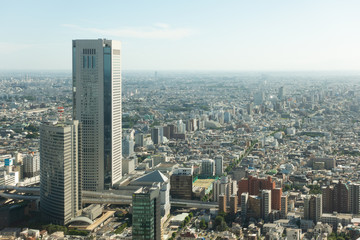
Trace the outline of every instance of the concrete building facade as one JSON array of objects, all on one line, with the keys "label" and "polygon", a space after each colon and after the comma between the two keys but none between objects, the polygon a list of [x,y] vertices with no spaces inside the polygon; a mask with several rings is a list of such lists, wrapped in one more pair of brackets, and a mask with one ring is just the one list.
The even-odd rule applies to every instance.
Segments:
[{"label": "concrete building facade", "polygon": [[84,159],[82,169],[83,187],[85,190],[94,191],[108,189],[121,179],[122,175],[122,134],[121,77],[120,55],[121,49],[120,42],[111,40],[101,39],[95,40],[73,40],[72,44],[73,58],[73,70],[72,74],[73,82],[73,119],[78,120],[82,126],[82,145],[81,154]]},{"label": "concrete building facade", "polygon": [[40,186],[40,194],[41,210],[43,218],[47,221],[56,224],[65,225],[73,218],[77,216],[81,207],[81,187],[80,168],[81,160],[79,159],[78,150],[80,146],[79,136],[78,121],[66,123],[45,123],[40,126],[40,155],[41,159]]}]

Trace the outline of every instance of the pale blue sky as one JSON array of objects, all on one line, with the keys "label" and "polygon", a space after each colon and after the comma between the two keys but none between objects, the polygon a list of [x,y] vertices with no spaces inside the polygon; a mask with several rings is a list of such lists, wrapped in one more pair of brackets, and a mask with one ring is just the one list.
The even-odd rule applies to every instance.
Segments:
[{"label": "pale blue sky", "polygon": [[229,70],[233,71],[324,70],[360,70],[360,0],[253,0],[243,1],[239,0],[217,1],[206,0],[188,1],[160,1],[154,0],[112,1],[61,1],[2,1],[0,19],[0,70],[37,70],[42,69],[71,70],[71,39],[105,38],[122,41],[122,65],[124,70]]}]

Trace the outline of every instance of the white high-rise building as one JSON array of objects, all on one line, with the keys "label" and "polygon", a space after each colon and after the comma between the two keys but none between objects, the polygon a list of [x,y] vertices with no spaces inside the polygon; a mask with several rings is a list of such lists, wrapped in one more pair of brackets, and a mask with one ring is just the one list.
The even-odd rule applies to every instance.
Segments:
[{"label": "white high-rise building", "polygon": [[104,39],[98,39],[96,40],[73,40],[72,46],[73,48],[73,119],[77,120],[81,123],[82,139],[82,147],[81,152],[83,161],[82,166],[82,177],[83,189],[92,191],[108,189],[122,178],[122,129],[121,90],[121,78],[120,53],[121,45],[119,41],[108,40]]},{"label": "white high-rise building", "polygon": [[24,177],[31,177],[38,176],[40,172],[40,157],[39,152],[30,152],[24,156],[23,159],[24,170],[23,171]]},{"label": "white high-rise building", "polygon": [[81,181],[79,172],[80,170],[79,149],[79,125],[78,121],[73,121],[68,123],[45,123],[41,125],[40,130],[40,194],[41,210],[44,220],[56,224],[64,225],[77,216],[81,208]]},{"label": "white high-rise building", "polygon": [[261,211],[263,220],[268,221],[269,219],[269,215],[271,212],[271,190],[261,190]]},{"label": "white high-rise building", "polygon": [[248,202],[249,195],[248,192],[243,192],[241,195],[241,216],[243,220],[244,222],[247,216]]}]

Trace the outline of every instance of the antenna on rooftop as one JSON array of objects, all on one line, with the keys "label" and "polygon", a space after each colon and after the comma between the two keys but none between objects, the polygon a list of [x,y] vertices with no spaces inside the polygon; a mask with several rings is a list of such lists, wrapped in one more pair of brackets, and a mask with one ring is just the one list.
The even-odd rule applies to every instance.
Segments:
[{"label": "antenna on rooftop", "polygon": [[62,116],[64,112],[64,107],[60,106],[57,108],[57,109],[59,117],[59,120],[62,120]]}]

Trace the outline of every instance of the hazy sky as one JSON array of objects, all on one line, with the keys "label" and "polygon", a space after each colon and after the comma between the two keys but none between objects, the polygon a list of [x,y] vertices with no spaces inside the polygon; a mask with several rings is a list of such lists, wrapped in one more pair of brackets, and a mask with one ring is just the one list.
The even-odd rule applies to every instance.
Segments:
[{"label": "hazy sky", "polygon": [[258,70],[262,71],[293,70],[360,70],[360,0],[250,0],[246,1],[236,0],[217,1],[205,0],[189,1],[185,0],[171,1],[144,0],[122,1],[51,1],[45,0],[24,1],[2,1],[0,19],[0,70],[35,70],[40,69],[71,70],[71,39],[107,38],[122,41],[122,66],[124,70],[226,70],[247,71]]}]

